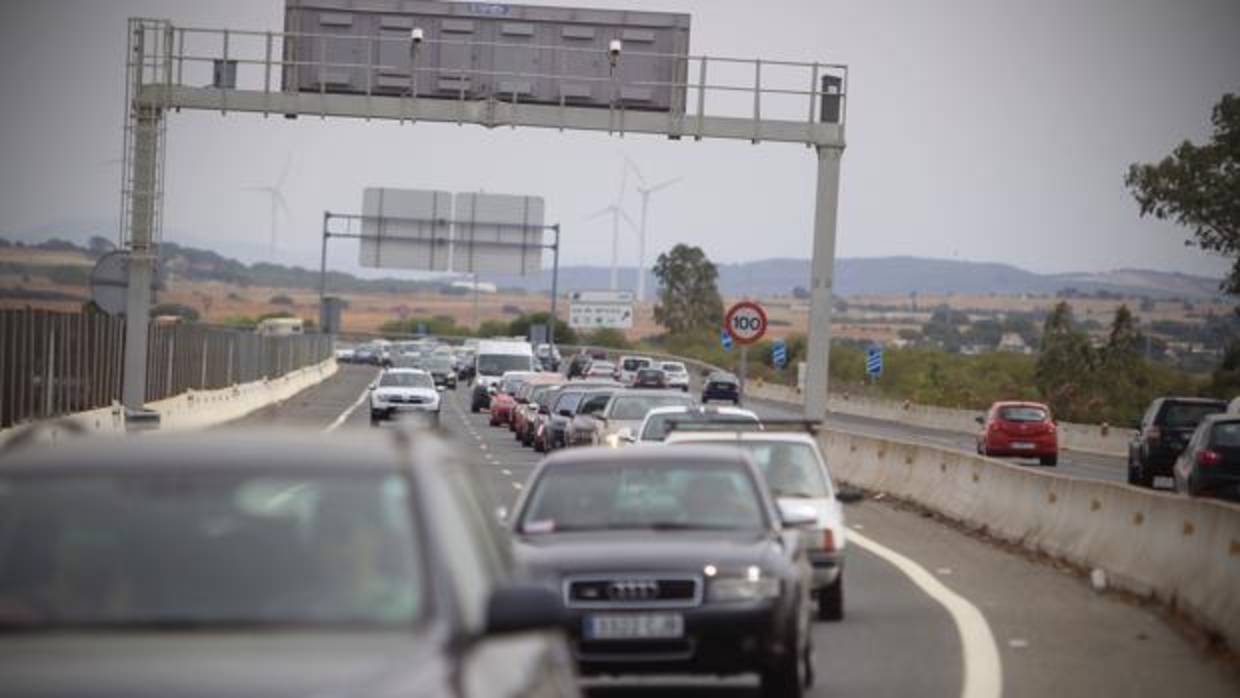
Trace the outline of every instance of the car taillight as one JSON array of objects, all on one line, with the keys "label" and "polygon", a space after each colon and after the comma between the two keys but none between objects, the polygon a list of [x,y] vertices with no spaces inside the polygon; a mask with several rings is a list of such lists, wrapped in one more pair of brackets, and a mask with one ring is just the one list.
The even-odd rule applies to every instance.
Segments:
[{"label": "car taillight", "polygon": [[832,529],[825,529],[823,532],[823,539],[822,537],[823,549],[827,552],[834,552],[836,548]]},{"label": "car taillight", "polygon": [[1196,458],[1196,463],[1200,466],[1214,466],[1219,464],[1222,459],[1221,454],[1215,451],[1206,449],[1198,452]]}]

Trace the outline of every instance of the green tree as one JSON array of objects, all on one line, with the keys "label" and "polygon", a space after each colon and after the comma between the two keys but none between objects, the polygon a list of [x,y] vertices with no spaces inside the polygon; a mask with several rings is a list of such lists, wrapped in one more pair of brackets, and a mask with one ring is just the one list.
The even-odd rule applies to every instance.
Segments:
[{"label": "green tree", "polygon": [[628,349],[631,345],[622,331],[611,328],[599,328],[587,334],[582,338],[584,344],[592,346],[597,346],[615,349]]},{"label": "green tree", "polygon": [[1035,370],[1035,383],[1040,393],[1058,417],[1068,419],[1076,419],[1087,413],[1090,405],[1091,392],[1095,363],[1094,351],[1086,334],[1077,328],[1071,307],[1068,303],[1061,301],[1054,308],[1046,319],[1042,336],[1042,344]]},{"label": "green tree", "polygon": [[700,248],[678,244],[669,252],[660,254],[652,271],[659,282],[659,301],[654,310],[654,320],[673,334],[693,333],[700,330],[720,327],[723,319],[722,300],[717,287],[718,271]]},{"label": "green tree", "polygon": [[477,331],[477,336],[482,338],[504,336],[508,334],[509,327],[509,323],[499,320],[485,320],[480,325]]},{"label": "green tree", "polygon": [[[548,324],[550,320],[550,312],[536,312],[519,316],[510,323],[508,333],[513,336],[528,336],[530,325]],[[564,320],[557,318],[555,325],[555,340],[557,344],[578,344],[577,334]]]},{"label": "green tree", "polygon": [[1104,363],[1110,366],[1129,368],[1139,359],[1139,348],[1141,340],[1141,336],[1136,327],[1136,321],[1133,315],[1126,305],[1121,305],[1117,310],[1111,327],[1108,339],[1102,358]]},{"label": "green tree", "polygon": [[1240,397],[1240,339],[1236,339],[1229,345],[1219,366],[1214,372],[1211,379],[1210,392],[1217,397],[1230,399],[1236,397]]},{"label": "green tree", "polygon": [[1158,164],[1132,164],[1124,181],[1140,206],[1140,216],[1151,215],[1160,220],[1171,220],[1192,230],[1193,240],[1188,243],[1234,260],[1234,265],[1222,288],[1228,293],[1240,295],[1240,97],[1226,93],[1214,107],[1211,120],[1215,130],[1208,143],[1198,146],[1186,140]]}]

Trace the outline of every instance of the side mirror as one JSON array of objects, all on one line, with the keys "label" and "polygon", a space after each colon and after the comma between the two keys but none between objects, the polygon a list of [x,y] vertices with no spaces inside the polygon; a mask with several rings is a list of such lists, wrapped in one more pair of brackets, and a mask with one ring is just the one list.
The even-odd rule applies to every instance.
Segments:
[{"label": "side mirror", "polygon": [[376,389],[378,384],[377,383],[373,383],[368,386],[368,390],[372,391]]},{"label": "side mirror", "polygon": [[497,635],[530,631],[557,627],[563,623],[565,615],[559,595],[555,591],[544,586],[522,584],[498,588],[492,592],[487,604],[486,631],[487,635]]},{"label": "side mirror", "polygon": [[984,425],[985,423],[985,418],[982,416],[979,416],[975,417],[975,422],[980,425]]},{"label": "side mirror", "polygon": [[507,507],[500,505],[494,510],[494,514],[499,524],[503,527],[507,527],[509,512]]},{"label": "side mirror", "polygon": [[446,390],[446,386],[442,385],[438,385],[437,387],[436,385],[436,390],[441,393],[445,391]]},{"label": "side mirror", "polygon": [[782,524],[786,527],[795,528],[815,526],[818,521],[818,514],[816,509],[811,505],[801,501],[780,499],[778,505]]},{"label": "side mirror", "polygon": [[858,488],[849,486],[845,486],[837,490],[835,496],[836,500],[842,503],[849,504],[859,502],[864,499],[864,492]]}]

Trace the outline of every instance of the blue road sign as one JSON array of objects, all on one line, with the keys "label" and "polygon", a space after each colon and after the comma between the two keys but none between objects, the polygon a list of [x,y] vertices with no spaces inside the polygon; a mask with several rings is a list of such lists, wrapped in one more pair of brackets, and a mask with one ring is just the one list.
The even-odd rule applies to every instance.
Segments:
[{"label": "blue road sign", "polygon": [[877,377],[881,375],[883,371],[883,351],[881,347],[877,346],[872,346],[867,349],[866,366],[867,373],[871,376]]},{"label": "blue road sign", "polygon": [[733,346],[733,340],[726,328],[721,331],[721,344],[724,351],[730,351]]},{"label": "blue road sign", "polygon": [[772,350],[772,361],[775,367],[782,369],[787,363],[787,347],[784,340],[777,340],[774,344]]}]

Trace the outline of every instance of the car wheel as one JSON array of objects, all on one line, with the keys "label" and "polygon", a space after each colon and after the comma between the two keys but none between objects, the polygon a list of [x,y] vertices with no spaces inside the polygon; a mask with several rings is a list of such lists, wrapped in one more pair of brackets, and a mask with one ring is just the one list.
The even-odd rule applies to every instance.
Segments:
[{"label": "car wheel", "polygon": [[1127,484],[1132,485],[1138,485],[1138,476],[1135,464],[1130,456],[1127,469]]},{"label": "car wheel", "polygon": [[[763,670],[760,677],[761,683],[761,695],[765,698],[801,698],[804,694],[804,689],[806,681],[802,671],[805,664],[800,649],[794,649],[791,653],[779,660],[775,666]],[[798,647],[794,642],[793,647]]]},{"label": "car wheel", "polygon": [[479,404],[475,402],[471,402],[471,408],[470,406],[471,413],[480,413],[480,408]]},{"label": "car wheel", "polygon": [[822,621],[838,621],[844,619],[843,602],[844,598],[843,579],[842,573],[834,583],[820,591],[818,595],[818,619]]},{"label": "car wheel", "polygon": [[1196,479],[1190,474],[1187,480],[1185,489],[1188,495],[1192,497],[1198,497],[1203,494],[1202,489]]},{"label": "car wheel", "polygon": [[1044,456],[1040,458],[1040,464],[1044,466],[1054,467],[1057,466],[1058,460],[1057,454],[1050,456]]},{"label": "car wheel", "polygon": [[370,417],[370,425],[373,427],[377,426],[381,420],[381,416],[378,414],[372,411]]}]

